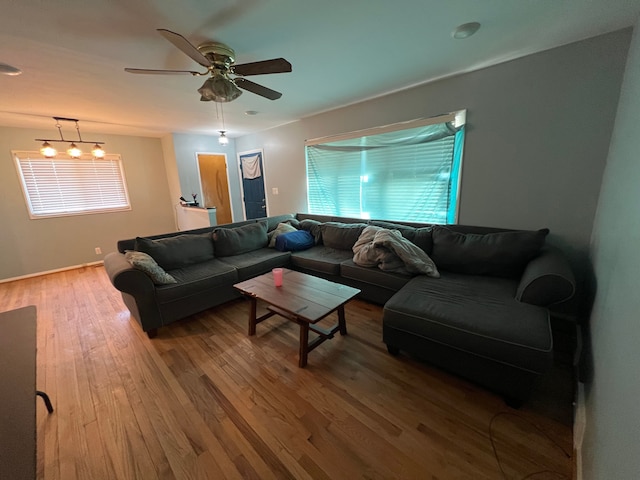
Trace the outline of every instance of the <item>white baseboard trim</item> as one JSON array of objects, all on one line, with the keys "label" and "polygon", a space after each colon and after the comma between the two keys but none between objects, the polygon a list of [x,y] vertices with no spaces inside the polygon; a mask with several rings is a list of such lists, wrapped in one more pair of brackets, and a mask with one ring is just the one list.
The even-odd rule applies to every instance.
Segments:
[{"label": "white baseboard trim", "polygon": [[3,279],[0,279],[0,284],[41,276],[71,270],[87,267],[91,267],[104,264],[104,261],[98,261],[77,265],[46,271],[15,277]]},{"label": "white baseboard trim", "polygon": [[584,383],[578,382],[577,396],[575,410],[574,426],[573,430],[575,462],[574,463],[576,470],[574,477],[577,480],[582,480],[582,448],[586,426],[586,411],[584,391]]}]

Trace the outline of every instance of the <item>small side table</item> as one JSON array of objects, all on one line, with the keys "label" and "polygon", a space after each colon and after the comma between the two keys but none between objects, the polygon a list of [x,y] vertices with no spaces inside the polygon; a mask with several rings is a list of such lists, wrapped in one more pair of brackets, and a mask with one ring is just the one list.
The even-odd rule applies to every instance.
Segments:
[{"label": "small side table", "polygon": [[42,397],[49,413],[53,413],[53,407],[46,393],[36,390],[36,317],[36,306],[28,306],[14,310],[0,313],[0,386],[0,479],[36,479],[36,396]]}]

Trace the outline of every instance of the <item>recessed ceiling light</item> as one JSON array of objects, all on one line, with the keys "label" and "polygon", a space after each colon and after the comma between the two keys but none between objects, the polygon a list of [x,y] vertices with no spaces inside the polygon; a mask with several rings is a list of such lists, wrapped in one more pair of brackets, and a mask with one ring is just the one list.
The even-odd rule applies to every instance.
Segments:
[{"label": "recessed ceiling light", "polygon": [[460,25],[453,30],[451,34],[453,38],[458,39],[464,39],[476,33],[480,29],[481,24],[477,22],[471,22]]},{"label": "recessed ceiling light", "polygon": [[256,115],[260,112],[253,110],[247,110],[249,111],[245,111],[245,115],[252,116]]},{"label": "recessed ceiling light", "polygon": [[20,69],[4,63],[0,63],[0,74],[13,76],[18,75],[19,75],[23,72]]}]

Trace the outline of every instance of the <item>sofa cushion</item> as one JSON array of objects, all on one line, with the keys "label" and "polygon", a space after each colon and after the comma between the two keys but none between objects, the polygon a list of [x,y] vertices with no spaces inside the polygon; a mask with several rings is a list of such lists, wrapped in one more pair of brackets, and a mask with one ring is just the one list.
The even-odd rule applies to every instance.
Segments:
[{"label": "sofa cushion", "polygon": [[439,280],[421,275],[412,279],[385,304],[383,316],[384,326],[431,340],[444,345],[532,372],[541,373],[548,369],[553,358],[551,329],[547,309],[523,303],[513,299],[517,282],[510,279],[445,273]]},{"label": "sofa cushion", "polygon": [[536,231],[511,231],[483,234],[462,233],[454,232],[444,227],[437,226],[433,228],[433,248],[431,256],[438,268],[452,272],[474,275],[489,275],[503,277],[513,277],[521,275],[525,267],[530,260],[539,254],[549,230],[543,229]]},{"label": "sofa cushion", "polygon": [[239,282],[269,272],[272,268],[288,266],[290,259],[290,253],[286,252],[280,252],[272,249],[262,248],[263,249],[254,250],[240,255],[228,256],[219,260],[237,269]]},{"label": "sofa cushion", "polygon": [[268,233],[269,242],[267,247],[275,248],[276,244],[276,240],[278,236],[284,233],[292,232],[296,232],[297,230],[295,227],[288,223],[279,223],[275,229]]},{"label": "sofa cushion", "polygon": [[151,256],[143,252],[133,251],[125,251],[125,258],[133,267],[142,271],[148,275],[156,285],[177,283],[176,279],[169,274],[161,267],[157,263]]},{"label": "sofa cushion", "polygon": [[290,232],[284,233],[278,236],[276,240],[276,249],[280,251],[300,251],[308,249],[314,246],[315,242],[313,236],[308,232],[304,230],[297,230]]},{"label": "sofa cushion", "polygon": [[174,269],[168,272],[177,280],[177,284],[157,286],[156,293],[159,303],[166,303],[193,296],[196,297],[204,292],[208,290],[213,290],[238,282],[238,274],[235,268],[217,259],[184,266],[180,268]]},{"label": "sofa cushion", "polygon": [[336,249],[346,250],[350,251],[364,229],[368,225],[361,223],[354,223],[352,224],[336,222],[327,222],[321,225],[322,237],[322,242],[325,246]]},{"label": "sofa cushion", "polygon": [[312,219],[304,219],[300,221],[300,228],[304,230],[309,232],[314,238],[315,244],[318,245],[322,243],[322,223],[316,220]]},{"label": "sofa cushion", "polygon": [[164,270],[171,270],[183,266],[203,262],[214,258],[214,245],[212,241],[210,232],[201,234],[184,234],[170,237],[154,239],[143,237],[137,237],[135,243],[135,250],[146,253],[152,257]]},{"label": "sofa cushion", "polygon": [[340,265],[340,272],[342,277],[382,287],[390,290],[397,291],[401,289],[412,277],[411,275],[384,271],[377,267],[365,267],[357,265],[351,260],[343,261]]},{"label": "sofa cushion", "polygon": [[423,251],[429,255],[431,255],[433,251],[433,235],[432,237],[433,227],[428,225],[427,227],[423,227],[417,228],[411,240],[416,246],[420,247]]},{"label": "sofa cushion", "polygon": [[266,220],[257,222],[233,228],[216,228],[213,232],[213,237],[216,253],[216,257],[224,257],[242,254],[248,252],[262,248],[267,246],[268,242]]},{"label": "sofa cushion", "polygon": [[317,272],[323,274],[336,275],[340,275],[340,265],[343,261],[351,259],[354,254],[349,250],[334,249],[324,246],[317,246],[307,250],[291,253],[291,261],[294,266],[310,272]]}]

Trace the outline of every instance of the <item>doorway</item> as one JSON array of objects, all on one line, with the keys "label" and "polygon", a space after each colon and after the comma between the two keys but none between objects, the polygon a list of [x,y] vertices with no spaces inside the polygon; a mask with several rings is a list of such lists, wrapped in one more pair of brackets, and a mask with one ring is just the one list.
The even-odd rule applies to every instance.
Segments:
[{"label": "doorway", "polygon": [[217,224],[223,224],[232,223],[232,217],[226,154],[211,154],[197,153],[198,166],[202,193],[202,206],[206,208],[216,207],[216,218]]},{"label": "doorway", "polygon": [[260,218],[268,216],[268,211],[266,202],[265,185],[263,162],[263,151],[261,149],[250,151],[238,153],[238,161],[240,173],[243,201],[244,205],[245,219],[249,219]]}]

